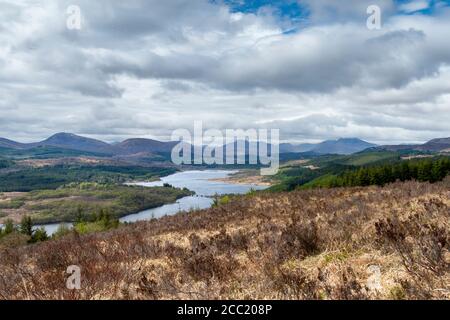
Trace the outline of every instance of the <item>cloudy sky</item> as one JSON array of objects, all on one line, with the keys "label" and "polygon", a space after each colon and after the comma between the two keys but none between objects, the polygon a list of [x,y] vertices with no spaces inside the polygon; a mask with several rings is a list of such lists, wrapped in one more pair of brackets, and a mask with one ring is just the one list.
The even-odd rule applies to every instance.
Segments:
[{"label": "cloudy sky", "polygon": [[[0,136],[21,141],[39,140],[59,131],[70,132],[111,141],[134,137],[168,139],[175,128],[191,128],[195,120],[202,120],[207,128],[280,128],[283,140],[309,142],[341,137],[358,137],[377,143],[401,143],[426,141],[432,138],[450,136],[450,1],[338,0],[131,0],[125,1],[103,0],[0,0]],[[369,30],[366,25],[368,5],[380,6],[382,14],[381,30]],[[73,4],[81,9],[81,29],[69,29],[67,10]]]}]

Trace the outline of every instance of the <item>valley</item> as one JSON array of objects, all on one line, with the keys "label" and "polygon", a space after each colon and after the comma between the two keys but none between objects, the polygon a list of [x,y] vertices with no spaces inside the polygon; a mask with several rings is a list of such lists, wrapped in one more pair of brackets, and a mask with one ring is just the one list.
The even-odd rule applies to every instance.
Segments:
[{"label": "valley", "polygon": [[[0,0],[0,300],[2,314],[27,311],[48,316],[50,308],[35,302],[20,309],[17,303],[1,304],[2,300],[112,300],[106,304],[84,302],[72,313],[89,314],[82,309],[97,304],[103,317],[134,312],[160,314],[166,319],[229,318],[281,319],[310,313],[320,317],[324,313],[360,316],[345,300],[450,300],[450,44],[446,30],[450,30],[450,0],[338,0],[154,0],[112,1]],[[379,303],[364,303],[365,312],[373,316],[389,314]],[[399,314],[417,313],[409,303]],[[332,300],[326,304],[298,300]]]},{"label": "valley", "polygon": [[[119,147],[77,136],[64,134],[47,140],[45,144],[23,145],[0,139],[0,239],[0,295],[22,300],[27,294],[16,284],[24,279],[31,284],[32,299],[243,299],[448,299],[449,189],[450,160],[444,138],[439,140],[439,149],[434,142],[430,148],[415,146],[405,149],[377,146],[348,154],[342,144],[356,140],[338,140],[339,154],[329,142],[320,145],[330,147],[330,152],[288,152],[280,154],[280,169],[275,176],[260,177],[260,166],[173,165],[169,157],[169,144],[132,138]],[[78,292],[62,290],[63,281],[57,263],[82,265],[86,277],[92,280]],[[373,286],[370,281],[373,267],[383,271],[380,282]]]},{"label": "valley", "polygon": [[[105,209],[115,218],[170,203],[188,194],[166,187],[167,194],[160,193],[164,187],[161,179],[171,186],[173,181],[164,177],[191,170],[237,170],[224,176],[210,177],[217,184],[209,186],[208,195],[223,194],[218,185],[241,185],[245,189],[231,188],[229,193],[240,193],[244,190],[267,188],[271,192],[288,191],[300,188],[339,186],[345,175],[362,170],[376,170],[381,166],[400,166],[406,163],[425,163],[430,173],[419,176],[417,170],[402,177],[392,171],[388,177],[371,179],[357,185],[382,184],[384,178],[386,183],[402,180],[439,181],[448,173],[448,163],[445,150],[450,146],[448,139],[437,139],[423,145],[395,151],[390,147],[375,146],[358,139],[343,139],[325,142],[316,146],[320,153],[311,151],[295,153],[285,143],[281,149],[288,149],[289,153],[280,153],[281,168],[275,176],[263,177],[259,175],[258,165],[251,169],[247,166],[189,165],[175,166],[168,157],[175,143],[143,139],[130,139],[117,144],[109,144],[101,141],[72,134],[60,133],[40,142],[24,144],[0,138],[0,197],[7,200],[0,200],[0,222],[12,218],[17,224],[22,216],[31,216],[36,224],[55,222],[73,222],[76,215],[82,212],[88,216]],[[143,196],[142,202],[125,205],[132,193]],[[131,183],[137,181],[151,182],[143,185],[155,187],[144,191]],[[368,149],[350,154],[345,151],[361,148],[368,147]],[[196,186],[181,183],[178,187],[190,189]],[[428,150],[425,146],[430,146],[434,151]],[[433,170],[434,163],[440,166]],[[332,154],[338,150],[342,154]],[[156,196],[149,200],[153,192]]]}]

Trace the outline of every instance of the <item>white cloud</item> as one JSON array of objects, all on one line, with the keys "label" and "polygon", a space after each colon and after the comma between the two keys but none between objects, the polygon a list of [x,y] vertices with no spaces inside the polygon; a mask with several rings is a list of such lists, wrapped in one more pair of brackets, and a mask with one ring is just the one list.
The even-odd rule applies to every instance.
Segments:
[{"label": "white cloud", "polygon": [[[134,136],[169,138],[172,129],[192,126],[194,120],[203,120],[208,127],[248,128],[264,125],[281,126],[284,139],[301,140],[318,140],[343,136],[356,136],[377,142],[398,142],[421,141],[440,136],[450,136],[450,44],[446,41],[450,23],[450,11],[444,8],[434,17],[421,15],[395,16],[392,0],[377,1],[385,11],[382,31],[369,31],[366,27],[366,6],[370,1],[331,2],[302,0],[311,9],[311,18],[297,33],[285,35],[276,18],[266,15],[230,13],[226,7],[199,0],[143,1],[114,2],[108,1],[22,1],[0,2],[0,135],[29,141],[42,138],[57,131],[70,131],[112,141]],[[66,9],[69,4],[79,5],[84,16],[81,31],[70,31],[65,28]]]}]

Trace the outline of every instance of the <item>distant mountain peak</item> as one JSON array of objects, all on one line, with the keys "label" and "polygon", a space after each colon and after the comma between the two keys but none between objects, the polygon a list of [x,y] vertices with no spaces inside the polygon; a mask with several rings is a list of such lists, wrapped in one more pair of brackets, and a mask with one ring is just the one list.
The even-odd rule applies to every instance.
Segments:
[{"label": "distant mountain peak", "polygon": [[104,152],[109,153],[113,151],[113,147],[107,143],[102,141],[77,135],[72,133],[61,132],[53,135],[47,139],[43,141],[36,144],[36,145],[41,146],[51,146],[69,149],[73,149],[77,150],[93,152]]},{"label": "distant mountain peak", "polygon": [[53,134],[50,138],[53,137],[61,136],[74,137],[80,137],[82,136],[77,136],[76,134],[65,132],[61,132]]},{"label": "distant mountain peak", "polygon": [[316,146],[311,150],[320,154],[344,154],[342,155],[357,153],[369,148],[375,147],[376,145],[365,141],[358,138],[340,138],[336,140],[328,140],[321,143]]},{"label": "distant mountain peak", "polygon": [[[77,135],[72,133],[63,132],[59,132],[59,133],[54,134],[45,140],[43,141],[46,141],[58,139],[72,139],[89,140],[94,140],[96,139],[93,139],[82,136]],[[100,140],[96,140],[97,141],[99,141]]]},{"label": "distant mountain peak", "polygon": [[355,137],[351,137],[347,138],[343,137],[345,138],[339,138],[335,141],[342,142],[349,142],[362,143],[360,142],[365,143],[369,143],[361,139]]}]

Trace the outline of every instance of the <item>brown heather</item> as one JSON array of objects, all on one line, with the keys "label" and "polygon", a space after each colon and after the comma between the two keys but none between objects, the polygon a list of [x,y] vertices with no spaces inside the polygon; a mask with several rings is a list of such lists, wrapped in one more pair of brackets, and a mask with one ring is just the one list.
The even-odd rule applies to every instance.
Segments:
[{"label": "brown heather", "polygon": [[[0,249],[0,299],[450,299],[450,287],[450,178],[435,184],[410,182],[392,184],[383,188],[377,187],[342,189],[313,190],[276,194],[261,194],[236,198],[228,204],[212,209],[173,216],[123,227],[109,232],[81,236],[73,234],[61,239],[27,247]],[[70,264],[82,267],[82,289],[76,292],[66,289],[66,269]],[[381,271],[379,285],[373,286],[374,267]]]}]

